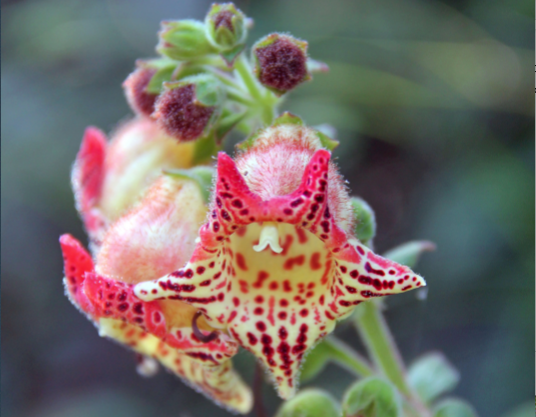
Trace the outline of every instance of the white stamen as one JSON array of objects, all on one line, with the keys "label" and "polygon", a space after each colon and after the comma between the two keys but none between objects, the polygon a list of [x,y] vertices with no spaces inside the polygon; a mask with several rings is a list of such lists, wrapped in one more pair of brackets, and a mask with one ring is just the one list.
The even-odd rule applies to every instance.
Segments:
[{"label": "white stamen", "polygon": [[271,250],[276,253],[281,253],[283,250],[279,243],[279,236],[278,229],[276,224],[271,222],[264,223],[261,231],[258,245],[253,246],[253,248],[256,252],[260,252],[264,250],[268,246],[270,246]]}]

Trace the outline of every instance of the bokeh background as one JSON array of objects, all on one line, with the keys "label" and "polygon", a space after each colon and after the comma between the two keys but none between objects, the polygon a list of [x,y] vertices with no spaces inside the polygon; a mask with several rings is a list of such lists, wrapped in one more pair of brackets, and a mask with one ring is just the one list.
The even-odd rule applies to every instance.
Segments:
[{"label": "bokeh background", "polygon": [[[310,124],[329,123],[336,127],[342,144],[335,154],[354,194],[364,197],[376,211],[379,228],[375,246],[381,252],[412,238],[436,241],[438,251],[425,255],[417,270],[427,278],[429,291],[426,301],[407,294],[389,299],[386,315],[407,362],[430,350],[441,350],[460,371],[463,379],[454,393],[472,403],[481,416],[505,416],[524,403],[532,411],[534,328],[534,109],[532,81],[534,3],[530,0],[458,0],[454,1],[380,0],[269,0],[236,2],[256,22],[249,43],[272,31],[286,31],[309,41],[311,56],[328,63],[332,71],[297,89],[283,107],[303,117]],[[98,336],[94,328],[62,295],[62,259],[58,243],[59,234],[68,232],[86,241],[75,209],[68,176],[85,127],[91,123],[108,131],[131,114],[120,87],[138,57],[153,56],[160,19],[203,18],[210,3],[204,0],[2,0],[2,40],[1,269],[2,279],[1,414],[5,417],[181,416],[186,417],[229,415],[164,371],[152,379],[143,379],[135,373],[133,354]],[[322,386],[339,398],[353,377],[331,365],[309,385]],[[251,378],[254,360],[243,351],[235,362],[246,378]],[[361,349],[351,327],[342,325],[337,335]],[[268,409],[274,411],[279,402],[270,386],[264,387]]]}]

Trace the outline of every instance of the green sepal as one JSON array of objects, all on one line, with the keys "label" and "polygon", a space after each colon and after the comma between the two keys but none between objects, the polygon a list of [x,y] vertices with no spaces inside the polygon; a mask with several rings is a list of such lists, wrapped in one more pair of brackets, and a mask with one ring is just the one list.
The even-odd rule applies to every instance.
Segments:
[{"label": "green sepal", "polygon": [[429,241],[410,241],[394,248],[381,255],[386,258],[411,268],[414,268],[423,252],[430,251],[434,251],[436,248],[435,244]]},{"label": "green sepal", "polygon": [[331,138],[322,132],[316,130],[316,134],[320,141],[323,147],[330,151],[334,150],[339,144],[339,142],[338,141]]},{"label": "green sepal", "polygon": [[348,389],[344,395],[342,403],[343,417],[401,417],[402,414],[399,395],[394,386],[390,383],[378,377],[368,377],[354,384]]},{"label": "green sepal", "polygon": [[354,218],[355,222],[354,233],[359,240],[365,244],[368,244],[374,237],[376,233],[376,224],[374,211],[372,209],[363,199],[356,197],[352,197],[351,202],[353,209]]},{"label": "green sepal", "polygon": [[164,174],[168,175],[175,178],[194,181],[198,185],[205,203],[208,203],[213,182],[214,175],[216,174],[216,170],[212,167],[204,166],[199,166],[189,169],[174,169],[164,170]]},{"label": "green sepal", "polygon": [[239,44],[229,50],[220,52],[220,55],[226,63],[228,67],[232,67],[234,63],[234,62],[240,53],[244,50],[245,46],[245,44]]},{"label": "green sepal", "polygon": [[471,405],[464,401],[459,399],[454,398],[450,398],[442,401],[434,407],[434,417],[477,417],[476,412]]},{"label": "green sepal", "polygon": [[325,391],[320,389],[305,389],[299,393],[293,398],[283,403],[277,413],[275,417],[340,417],[340,406],[332,395]]},{"label": "green sepal", "polygon": [[294,125],[303,126],[304,124],[303,120],[299,117],[289,112],[285,112],[275,119],[272,125],[272,127],[288,124]]},{"label": "green sepal", "polygon": [[280,38],[284,37],[289,39],[305,53],[307,52],[308,42],[296,39],[290,35],[275,33],[267,35],[259,40],[254,44],[252,48],[253,50],[257,49],[261,49],[268,46],[272,44]]},{"label": "green sepal", "polygon": [[209,42],[206,36],[204,23],[193,20],[181,20],[179,21],[166,21],[162,22],[159,37],[160,41],[157,47],[158,52],[174,60],[184,61],[193,59],[217,52],[213,46]]},{"label": "green sepal", "polygon": [[459,373],[447,360],[443,354],[439,353],[430,353],[421,357],[415,362],[411,366],[408,371],[408,382],[415,390],[419,396],[424,402],[429,403],[433,402],[437,397],[450,391],[456,387],[460,379]]},{"label": "green sepal", "polygon": [[162,91],[164,82],[168,82],[171,80],[176,67],[176,63],[171,65],[158,69],[151,79],[146,89],[148,93],[158,94]]},{"label": "green sepal", "polygon": [[236,145],[236,148],[242,151],[244,151],[248,150],[252,147],[256,140],[259,136],[263,129],[258,129],[258,130],[249,136],[248,138],[241,142]]},{"label": "green sepal", "polygon": [[211,107],[213,106],[218,107],[222,105],[225,99],[225,90],[219,80],[211,74],[199,74],[186,77],[178,81],[166,82],[163,84],[166,89],[171,90],[193,84],[195,87],[195,100],[196,104],[200,104],[207,107]]}]

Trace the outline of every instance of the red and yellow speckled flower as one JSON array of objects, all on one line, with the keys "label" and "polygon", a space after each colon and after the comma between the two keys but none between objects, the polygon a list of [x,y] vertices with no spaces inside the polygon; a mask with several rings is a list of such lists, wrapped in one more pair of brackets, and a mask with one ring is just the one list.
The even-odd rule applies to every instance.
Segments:
[{"label": "red and yellow speckled flower", "polygon": [[260,358],[272,375],[282,398],[290,398],[296,391],[296,379],[304,354],[318,341],[333,330],[336,321],[350,314],[355,306],[364,300],[402,292],[425,285],[425,281],[408,268],[378,256],[354,237],[352,206],[343,181],[323,144],[322,134],[300,125],[282,123],[267,129],[245,143],[245,149],[234,161],[224,153],[219,153],[215,188],[207,221],[200,230],[198,242],[191,258],[183,267],[155,281],[139,283],[135,288],[135,294],[142,300],[179,300],[198,308],[212,327],[228,331],[240,344]]},{"label": "red and yellow speckled flower", "polygon": [[[161,175],[155,179],[156,170],[170,161],[177,163],[178,155],[164,155],[165,151],[152,141],[166,141],[160,137],[150,138],[151,127],[143,119],[130,124],[116,142],[112,143],[110,152],[117,159],[106,164],[109,154],[104,157],[106,146],[103,135],[94,130],[87,130],[75,167],[74,181],[79,206],[89,232],[98,238],[98,244],[94,245],[95,262],[78,241],[68,234],[59,238],[64,257],[66,290],[71,301],[96,324],[101,335],[115,339],[143,355],[154,358],[193,387],[224,406],[245,414],[251,409],[252,399],[250,390],[233,370],[230,358],[237,352],[238,344],[226,331],[217,330],[202,317],[197,320],[197,308],[180,300],[142,301],[133,295],[132,285],[161,276],[184,265],[193,252],[198,231],[206,216],[207,209],[199,185],[187,179],[179,180]],[[94,229],[93,212],[105,219]],[[109,185],[112,190],[106,190],[106,180],[114,182],[117,195],[113,194],[114,183]],[[141,127],[143,132],[128,132]],[[122,176],[131,174],[134,178],[127,179]],[[117,182],[122,182],[126,189],[120,188]],[[117,202],[108,202],[116,196]],[[152,184],[144,194],[150,180]]]}]

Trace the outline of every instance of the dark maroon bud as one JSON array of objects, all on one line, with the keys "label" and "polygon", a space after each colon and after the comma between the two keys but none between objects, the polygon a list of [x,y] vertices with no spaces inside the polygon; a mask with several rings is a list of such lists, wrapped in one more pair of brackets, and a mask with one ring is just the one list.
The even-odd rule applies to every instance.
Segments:
[{"label": "dark maroon bud", "polygon": [[125,95],[130,106],[135,113],[146,116],[150,116],[154,112],[154,107],[158,94],[150,93],[146,90],[150,81],[157,71],[155,68],[138,68],[127,77],[123,84]]},{"label": "dark maroon bud", "polygon": [[294,88],[301,83],[310,78],[307,68],[307,42],[301,41],[287,35],[271,34],[257,42],[253,47],[253,51],[256,62],[255,72],[260,82],[266,87],[278,94],[282,94]]},{"label": "dark maroon bud", "polygon": [[223,91],[218,81],[214,77],[205,74],[187,77],[178,82],[165,83],[163,92],[158,98],[153,115],[160,127],[169,135],[181,141],[188,141],[200,138],[209,130],[218,113],[223,100]]}]

